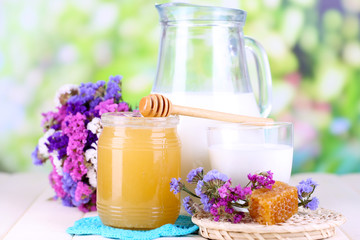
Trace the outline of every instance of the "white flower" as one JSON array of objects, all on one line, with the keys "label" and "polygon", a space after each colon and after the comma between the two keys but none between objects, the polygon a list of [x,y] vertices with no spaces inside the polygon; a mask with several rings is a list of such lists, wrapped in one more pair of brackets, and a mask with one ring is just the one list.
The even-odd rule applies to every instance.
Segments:
[{"label": "white flower", "polygon": [[96,134],[99,139],[99,136],[102,131],[101,119],[96,117],[91,120],[93,121],[90,121],[87,125],[87,129],[89,130],[94,134]]},{"label": "white flower", "polygon": [[49,137],[54,134],[55,130],[51,128],[39,139],[38,144],[38,151],[41,156],[45,159],[49,157],[48,147],[45,145],[49,143],[48,140]]},{"label": "white flower", "polygon": [[97,187],[97,175],[96,171],[94,167],[89,167],[87,172],[87,176],[89,180],[90,185],[95,188]]},{"label": "white flower", "polygon": [[[97,150],[92,148],[89,148],[89,149],[85,151],[85,157],[86,161],[91,162],[93,165],[96,171],[97,167]],[[95,145],[93,142],[92,146]]]},{"label": "white flower", "polygon": [[54,101],[55,101],[55,105],[56,107],[60,107],[61,106],[60,97],[63,95],[67,94],[71,94],[72,91],[76,91],[80,88],[76,85],[72,84],[66,84],[61,87],[60,87],[56,93]]},{"label": "white flower", "polygon": [[58,175],[62,176],[63,175],[62,162],[59,158],[58,160],[58,153],[57,151],[53,151],[53,152],[49,154],[51,155],[53,159],[53,163],[55,167],[55,169],[58,174]]}]

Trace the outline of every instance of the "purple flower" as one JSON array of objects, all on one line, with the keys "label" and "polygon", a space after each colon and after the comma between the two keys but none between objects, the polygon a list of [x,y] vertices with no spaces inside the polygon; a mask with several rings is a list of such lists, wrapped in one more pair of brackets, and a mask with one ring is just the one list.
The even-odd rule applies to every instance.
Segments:
[{"label": "purple flower", "polygon": [[47,144],[46,144],[48,148],[50,153],[54,151],[57,151],[58,153],[58,159],[61,159],[66,156],[67,147],[69,140],[68,136],[67,135],[63,135],[60,131],[57,131],[47,139],[49,143]]},{"label": "purple flower", "polygon": [[309,178],[305,180],[303,180],[300,182],[298,183],[300,184],[312,186],[317,187],[318,185],[318,183],[313,180],[311,179],[313,178]]},{"label": "purple flower", "polygon": [[187,176],[187,182],[191,183],[195,183],[200,180],[202,179],[203,175],[203,169],[202,167],[198,167],[200,168],[192,169]]},{"label": "purple flower", "polygon": [[296,186],[298,191],[298,197],[301,201],[302,200],[309,197],[314,190],[318,185],[317,183],[310,178],[303,180]]},{"label": "purple flower", "polygon": [[244,200],[245,200],[248,194],[249,196],[252,192],[251,188],[249,187],[242,188],[240,184],[233,188],[231,186],[231,179],[229,179],[224,185],[219,188],[218,189],[219,196],[229,202],[233,201]]},{"label": "purple flower", "polygon": [[75,192],[75,201],[81,203],[79,204],[84,204],[90,201],[90,195],[93,191],[91,187],[85,183],[81,182],[78,182]]},{"label": "purple flower", "polygon": [[208,196],[207,195],[202,193],[201,195],[200,193],[200,200],[203,205],[203,207],[204,211],[209,212],[210,212],[211,207],[212,205]]},{"label": "purple flower", "polygon": [[243,216],[240,212],[239,214],[235,214],[232,222],[234,223],[238,223],[242,220]]},{"label": "purple flower", "polygon": [[95,110],[97,110],[101,116],[103,113],[112,112],[116,112],[118,108],[118,104],[114,103],[114,99],[110,98],[112,99],[109,99],[99,103],[94,109]]},{"label": "purple flower", "polygon": [[306,197],[313,191],[313,187],[309,185],[301,184],[297,186],[298,196],[301,200],[302,199]]},{"label": "purple flower", "polygon": [[193,215],[195,210],[193,207],[194,202],[193,201],[189,196],[186,196],[183,200],[183,205],[186,211],[187,212],[191,215]]},{"label": "purple flower", "polygon": [[179,193],[181,190],[181,184],[180,182],[181,178],[180,178],[177,180],[176,178],[172,178],[170,184],[170,191],[173,191],[175,195],[176,194]]},{"label": "purple flower", "polygon": [[61,180],[63,187],[64,191],[70,195],[74,196],[74,195],[76,188],[77,185],[75,181],[71,178],[70,174],[65,172],[64,174],[63,172],[63,178]]},{"label": "purple flower", "polygon": [[86,117],[78,112],[76,115],[67,115],[62,124],[63,133],[67,135],[69,138],[67,149],[66,148],[68,157],[66,162],[64,160],[63,171],[70,173],[73,179],[77,181],[81,180],[83,175],[87,174],[87,168],[85,164],[84,165],[84,160],[83,151],[87,137],[87,133],[88,131],[85,127],[85,123]]},{"label": "purple flower", "polygon": [[90,83],[82,83],[79,88],[79,94],[70,98],[68,101],[68,103],[73,103],[75,99],[76,102],[82,102],[83,104],[89,102],[93,100],[97,97],[97,92],[99,88],[104,87],[105,83],[105,81],[99,81],[95,83],[88,82]]},{"label": "purple flower", "polygon": [[219,188],[218,189],[219,196],[222,198],[225,198],[229,196],[230,192],[229,190],[230,190],[231,181],[227,181],[224,185]]},{"label": "purple flower", "polygon": [[213,216],[213,221],[218,221],[220,218],[225,219],[231,222],[237,223],[241,221],[243,214],[237,211],[233,208],[234,204],[239,207],[239,200],[243,200],[246,201],[248,195],[252,193],[251,188],[249,187],[242,188],[241,185],[235,187],[231,187],[231,179],[228,179],[222,186],[217,188],[218,198],[215,193],[210,200],[212,204],[210,212]]},{"label": "purple flower", "polygon": [[33,164],[38,165],[42,165],[43,163],[43,162],[38,156],[38,146],[36,146],[36,147],[32,153],[31,156],[33,160]]},{"label": "purple flower", "polygon": [[[82,83],[79,87],[75,87],[60,94],[58,98],[60,106],[53,112],[51,111],[43,114],[43,118],[42,125],[45,132],[51,128],[55,130],[53,134],[46,139],[46,149],[50,156],[45,158],[39,152],[39,146],[36,147],[32,154],[34,164],[43,164],[48,158],[51,162],[53,169],[49,176],[51,185],[55,191],[57,197],[62,200],[63,205],[70,206],[76,206],[82,211],[96,210],[96,195],[93,188],[89,185],[87,173],[88,167],[94,163],[87,162],[83,152],[90,148],[93,148],[93,144],[98,140],[97,135],[86,129],[87,124],[95,117],[100,117],[99,112],[120,111],[131,111],[129,105],[121,100],[121,76],[110,77],[107,87],[105,81],[99,81],[95,83]],[[57,158],[53,155],[57,153]]]},{"label": "purple flower", "polygon": [[252,192],[251,187],[248,187],[242,188],[241,185],[239,185],[234,188],[234,193],[238,195],[240,199],[245,200],[247,196],[252,194]]},{"label": "purple flower", "polygon": [[221,173],[214,169],[214,170],[209,171],[204,177],[203,180],[206,182],[215,181],[217,180],[225,182],[229,179],[228,178],[225,174]]},{"label": "purple flower", "polygon": [[126,112],[130,110],[130,109],[129,105],[125,102],[122,102],[118,104],[118,106],[117,111],[120,112]]},{"label": "purple flower", "polygon": [[46,131],[50,128],[56,128],[59,123],[60,117],[61,117],[60,114],[61,113],[50,111],[46,113],[42,113],[43,119],[41,124],[44,129],[44,131]]},{"label": "purple flower", "polygon": [[312,210],[316,210],[318,208],[319,202],[318,198],[314,197],[315,198],[311,198],[312,193],[316,190],[315,189],[318,185],[317,183],[310,178],[301,181],[297,187],[298,192],[299,206],[304,206],[302,207],[308,208]]},{"label": "purple flower", "polygon": [[99,81],[96,83],[82,83],[79,88],[79,94],[77,95],[71,96],[68,100],[67,112],[72,114],[74,115],[77,113],[86,114],[91,109],[98,104],[101,100],[98,95],[102,95],[103,94],[99,93],[99,89],[103,88],[105,84],[105,81]]},{"label": "purple flower", "polygon": [[248,179],[250,180],[251,184],[251,189],[255,189],[264,188],[271,189],[273,184],[275,183],[275,180],[273,180],[273,173],[270,171],[266,171],[268,172],[260,172],[262,173],[251,175],[253,174],[248,174]]},{"label": "purple flower", "polygon": [[[71,114],[76,115],[74,114],[79,113],[84,114],[87,110],[87,109],[83,104],[85,103],[81,102],[76,102],[72,103],[68,103],[68,105],[66,109],[66,110],[68,114]],[[74,97],[78,97],[76,96],[78,95],[74,96]]]},{"label": "purple flower", "polygon": [[195,188],[195,192],[197,196],[200,196],[202,193],[202,189],[204,185],[204,183],[202,180],[197,182],[197,187]]},{"label": "purple flower", "polygon": [[58,123],[53,125],[50,127],[56,131],[57,131],[61,129],[61,125],[62,124]]},{"label": "purple flower", "polygon": [[[221,206],[218,202],[217,204],[213,204],[210,210],[210,212],[214,217],[215,215],[215,217],[219,215],[219,213],[218,208]],[[217,221],[219,220],[214,220]]]},{"label": "purple flower", "polygon": [[317,197],[313,197],[315,198],[311,198],[313,199],[305,205],[305,207],[310,209],[311,210],[316,210],[318,208],[319,202],[318,198]]},{"label": "purple flower", "polygon": [[114,99],[118,102],[121,98],[121,90],[120,85],[121,87],[121,82],[122,76],[117,75],[115,76],[110,76],[107,86],[106,93],[104,99],[106,100],[110,99]]},{"label": "purple flower", "polygon": [[94,148],[90,145],[92,145],[94,142],[95,144],[98,139],[97,135],[93,133],[89,130],[87,130],[87,135],[86,142],[84,148],[84,153],[87,149]]},{"label": "purple flower", "polygon": [[76,206],[73,204],[72,197],[69,195],[64,196],[61,200],[62,200],[62,204],[65,206],[72,207]]},{"label": "purple flower", "polygon": [[93,192],[93,189],[85,183],[81,182],[82,181],[77,182],[73,180],[72,176],[68,173],[64,173],[62,178],[61,180],[63,188],[63,189],[66,193],[66,195],[63,199],[63,204],[67,206],[75,206],[79,207],[80,205],[88,203]]},{"label": "purple flower", "polygon": [[102,98],[99,97],[95,98],[95,99],[91,101],[89,105],[90,109],[94,109],[102,100]]}]

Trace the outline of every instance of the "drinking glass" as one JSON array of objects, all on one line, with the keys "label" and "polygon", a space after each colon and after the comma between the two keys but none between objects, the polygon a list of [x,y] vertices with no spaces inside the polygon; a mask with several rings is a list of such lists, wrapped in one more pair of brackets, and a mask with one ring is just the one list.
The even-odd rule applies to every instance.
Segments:
[{"label": "drinking glass", "polygon": [[254,123],[232,124],[224,124],[208,128],[208,148],[211,168],[219,171],[225,174],[232,179],[232,183],[235,185],[241,184],[241,186],[245,186],[249,181],[247,177],[249,173],[253,174],[271,170],[274,174],[274,179],[278,181],[289,183],[292,168],[293,152],[293,127],[292,123],[286,122],[274,122],[272,123]]}]

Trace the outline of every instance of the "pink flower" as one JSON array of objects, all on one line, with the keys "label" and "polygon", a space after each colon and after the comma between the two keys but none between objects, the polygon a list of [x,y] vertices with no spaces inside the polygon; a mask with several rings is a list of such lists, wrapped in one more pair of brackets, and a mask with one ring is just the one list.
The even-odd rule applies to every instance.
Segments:
[{"label": "pink flower", "polygon": [[94,109],[99,111],[99,114],[102,115],[103,113],[112,112],[125,112],[130,110],[129,105],[125,102],[121,102],[118,104],[114,103],[114,99],[112,98],[107,100],[106,100],[99,103]]},{"label": "pink flower", "polygon": [[84,154],[83,149],[85,145],[87,136],[87,130],[84,122],[86,119],[86,117],[78,112],[76,115],[67,115],[62,123],[63,134],[64,132],[69,138],[68,146],[67,147],[67,151],[68,157],[65,159],[64,164],[63,171],[70,174],[74,181],[80,181],[83,175],[87,174],[87,169],[84,160]]},{"label": "pink flower", "polygon": [[106,100],[99,103],[94,109],[99,111],[99,114],[102,115],[103,113],[112,112],[116,112],[118,108],[118,105],[115,103],[113,98]]},{"label": "pink flower", "polygon": [[118,110],[117,108],[118,112],[125,112],[129,111],[129,106],[126,102],[122,102],[118,104]]},{"label": "pink flower", "polygon": [[78,182],[75,192],[75,201],[81,202],[83,201],[88,202],[89,196],[93,191],[90,186],[82,182]]},{"label": "pink flower", "polygon": [[92,193],[94,194],[91,194],[91,198],[90,202],[89,202],[85,204],[81,204],[78,208],[83,212],[96,211],[96,194]]},{"label": "pink flower", "polygon": [[231,185],[230,181],[227,181],[225,184],[218,189],[218,192],[221,198],[225,198],[229,195],[229,191],[228,191],[230,187],[230,183]]}]

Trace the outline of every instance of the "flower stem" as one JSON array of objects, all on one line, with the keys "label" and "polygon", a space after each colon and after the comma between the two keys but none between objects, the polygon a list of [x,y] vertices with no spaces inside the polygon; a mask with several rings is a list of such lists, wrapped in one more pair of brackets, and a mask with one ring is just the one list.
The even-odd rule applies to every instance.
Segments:
[{"label": "flower stem", "polygon": [[190,195],[197,198],[201,198],[200,197],[196,195],[189,190],[184,186],[183,186],[182,190],[189,194]]}]

